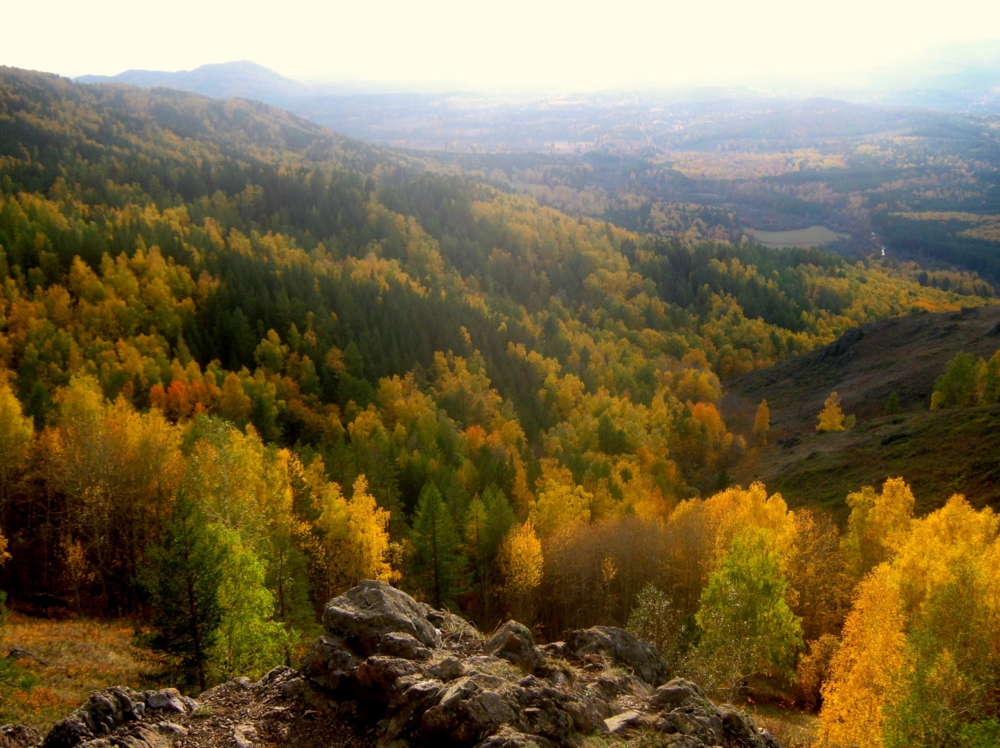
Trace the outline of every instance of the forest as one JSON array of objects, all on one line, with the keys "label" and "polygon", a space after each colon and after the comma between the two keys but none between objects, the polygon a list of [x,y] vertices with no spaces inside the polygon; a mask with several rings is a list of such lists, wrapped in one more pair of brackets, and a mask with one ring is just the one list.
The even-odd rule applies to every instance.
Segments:
[{"label": "forest", "polygon": [[[296,660],[326,601],[363,579],[380,579],[489,628],[512,616],[551,640],[572,626],[627,625],[714,694],[792,702],[819,712],[823,735],[844,746],[991,745],[1000,733],[993,696],[1000,683],[1000,602],[995,595],[1000,524],[956,495],[927,517],[913,516],[914,495],[901,477],[846,495],[850,518],[843,528],[822,511],[789,505],[762,485],[732,486],[731,470],[768,444],[769,413],[762,402],[752,433],[731,432],[718,408],[727,380],[832,342],[851,327],[916,311],[950,311],[993,303],[993,287],[973,273],[877,259],[851,260],[815,249],[772,250],[741,236],[666,236],[566,212],[424,156],[377,149],[261,104],[114,85],[88,86],[41,74],[0,67],[0,586],[15,612],[60,607],[66,615],[135,621],[137,641],[159,654],[173,684],[192,690]],[[997,400],[998,358],[949,365],[933,408]],[[0,713],[33,687],[6,664],[0,672]]]}]

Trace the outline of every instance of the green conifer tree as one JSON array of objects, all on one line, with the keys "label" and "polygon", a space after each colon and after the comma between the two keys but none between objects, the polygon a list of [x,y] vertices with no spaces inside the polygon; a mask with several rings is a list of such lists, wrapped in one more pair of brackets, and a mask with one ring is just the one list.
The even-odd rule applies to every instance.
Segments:
[{"label": "green conifer tree", "polygon": [[223,612],[219,599],[219,588],[222,581],[226,551],[208,525],[205,518],[188,499],[180,498],[175,504],[163,543],[149,554],[149,564],[143,574],[143,581],[156,614],[152,622],[156,630],[149,641],[151,648],[177,657],[181,677],[188,683],[196,683],[201,691],[207,687],[209,661],[217,640]]},{"label": "green conifer tree", "polygon": [[414,558],[414,576],[435,606],[439,608],[448,603],[457,591],[465,562],[460,535],[455,528],[449,511],[437,487],[431,482],[424,486],[419,498],[413,526]]}]

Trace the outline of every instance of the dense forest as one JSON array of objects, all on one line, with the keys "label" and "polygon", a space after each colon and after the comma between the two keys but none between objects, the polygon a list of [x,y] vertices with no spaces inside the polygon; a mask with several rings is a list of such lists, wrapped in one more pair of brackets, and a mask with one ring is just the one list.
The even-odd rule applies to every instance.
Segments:
[{"label": "dense forest", "polygon": [[[987,692],[997,684],[994,658],[942,695],[934,680],[969,664],[981,637],[996,637],[994,601],[985,583],[996,544],[996,519],[953,498],[938,514],[914,520],[911,493],[900,479],[847,497],[852,519],[843,531],[823,513],[790,508],[763,486],[730,487],[729,470],[768,441],[766,403],[751,434],[731,433],[717,408],[726,379],[827,344],[851,327],[889,316],[991,304],[992,288],[976,276],[903,263],[855,262],[816,250],[773,250],[755,244],[635,233],[601,220],[573,217],[426,159],[375,149],[261,104],[113,85],[80,86],[56,77],[0,67],[0,584],[16,607],[62,604],[76,614],[142,620],[148,645],[167,654],[178,682],[197,687],[292,659],[326,600],[363,579],[382,579],[488,626],[511,614],[552,638],[568,627],[611,622],[656,635],[657,645],[709,687],[735,698],[749,688],[829,705],[823,721],[830,734],[859,724],[868,689],[893,706],[871,734],[903,746],[919,731],[969,725],[969,741],[997,732]],[[861,672],[869,650],[905,670],[899,692]],[[937,702],[972,689],[982,696],[977,709],[956,718]],[[983,623],[971,633],[955,630],[946,612],[955,598]],[[987,560],[959,564],[967,539],[961,522],[975,527]],[[891,643],[878,632],[884,618],[894,626]],[[922,561],[934,542],[947,550]]]}]

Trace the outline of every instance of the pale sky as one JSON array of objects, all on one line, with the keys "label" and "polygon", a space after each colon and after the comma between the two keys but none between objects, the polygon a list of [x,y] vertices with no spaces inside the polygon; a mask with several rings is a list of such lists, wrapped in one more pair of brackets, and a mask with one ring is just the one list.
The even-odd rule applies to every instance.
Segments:
[{"label": "pale sky", "polygon": [[249,59],[294,79],[355,78],[385,81],[454,81],[484,87],[605,88],[623,84],[685,85],[695,83],[728,83],[772,75],[817,76],[878,67],[932,45],[950,41],[1000,37],[1000,2],[985,0],[761,0],[701,0],[686,2],[504,0],[498,3],[445,0],[260,1],[175,0],[158,4],[133,0],[0,0],[0,64],[77,76],[85,73],[113,75],[128,69],[187,70],[208,63]]}]

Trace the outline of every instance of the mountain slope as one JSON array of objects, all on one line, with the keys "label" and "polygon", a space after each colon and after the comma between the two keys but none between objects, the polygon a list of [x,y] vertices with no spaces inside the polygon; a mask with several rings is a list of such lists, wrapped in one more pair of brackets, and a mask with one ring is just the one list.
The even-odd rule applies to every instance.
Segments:
[{"label": "mountain slope", "polygon": [[[878,321],[850,331],[833,344],[799,357],[731,380],[722,404],[727,420],[737,432],[749,433],[758,402],[766,398],[771,411],[771,444],[762,450],[756,462],[744,465],[734,476],[741,480],[762,479],[796,505],[822,505],[844,516],[846,494],[864,485],[880,485],[886,478],[901,475],[913,484],[921,513],[941,505],[952,492],[964,493],[976,505],[1000,506],[1000,435],[995,426],[1000,410],[997,406],[928,411],[934,381],[944,372],[947,362],[962,350],[987,359],[1000,347],[1000,307],[986,307],[945,314],[919,314]],[[844,413],[857,416],[856,428],[838,433],[816,434],[816,418],[831,390],[841,395]],[[898,394],[902,412],[885,416],[885,404],[893,391]]]}]

